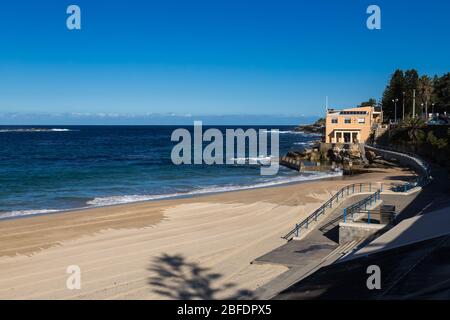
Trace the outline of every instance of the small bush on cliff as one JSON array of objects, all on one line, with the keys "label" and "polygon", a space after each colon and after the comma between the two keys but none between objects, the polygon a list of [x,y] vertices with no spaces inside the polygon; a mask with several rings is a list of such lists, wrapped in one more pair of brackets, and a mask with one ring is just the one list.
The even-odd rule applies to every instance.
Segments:
[{"label": "small bush on cliff", "polygon": [[424,142],[426,136],[424,131],[425,123],[422,119],[416,118],[407,118],[399,124],[391,133],[391,137],[390,142],[396,145],[400,145],[411,144],[416,147]]},{"label": "small bush on cliff", "polygon": [[446,139],[441,138],[437,138],[432,131],[429,131],[427,135],[427,142],[434,148],[441,150],[447,147],[448,145],[448,143]]}]

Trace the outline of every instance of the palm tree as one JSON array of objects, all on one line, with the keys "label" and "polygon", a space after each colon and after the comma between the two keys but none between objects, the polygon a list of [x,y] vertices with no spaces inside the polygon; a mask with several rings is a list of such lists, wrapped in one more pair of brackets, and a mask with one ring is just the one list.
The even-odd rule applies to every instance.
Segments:
[{"label": "palm tree", "polygon": [[407,117],[401,124],[401,128],[407,132],[408,137],[410,141],[413,145],[414,151],[417,151],[417,146],[423,142],[425,137],[425,133],[423,130],[424,126],[425,128],[425,123],[423,119],[419,118],[413,118]]},{"label": "palm tree", "polygon": [[433,82],[428,76],[424,75],[419,79],[418,86],[418,92],[420,101],[425,105],[425,111],[424,109],[425,115],[425,119],[428,119],[428,105],[430,101],[431,97],[433,93]]}]

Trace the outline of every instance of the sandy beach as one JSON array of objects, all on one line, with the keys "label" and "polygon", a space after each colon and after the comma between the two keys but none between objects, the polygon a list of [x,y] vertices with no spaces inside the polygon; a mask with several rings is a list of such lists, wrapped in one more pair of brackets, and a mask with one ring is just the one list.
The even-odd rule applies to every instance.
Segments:
[{"label": "sandy beach", "polygon": [[[225,193],[191,198],[137,203],[9,220],[0,221],[0,299],[173,299],[182,298],[191,299],[202,298],[206,299],[234,297],[264,284],[286,270],[283,266],[249,264],[257,257],[286,242],[280,237],[343,186],[357,182],[394,182],[397,178],[414,173],[406,170],[392,168],[388,169],[377,169],[373,172],[339,179],[320,180],[283,186]],[[67,268],[70,264],[81,267],[81,290],[70,290],[66,288]]]}]

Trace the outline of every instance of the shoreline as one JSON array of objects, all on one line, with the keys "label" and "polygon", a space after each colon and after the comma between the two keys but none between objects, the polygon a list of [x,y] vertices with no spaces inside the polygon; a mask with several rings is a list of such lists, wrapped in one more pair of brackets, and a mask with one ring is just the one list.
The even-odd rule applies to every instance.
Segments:
[{"label": "shoreline", "polygon": [[[195,193],[194,192],[176,195],[169,194],[167,195],[153,195],[158,198],[132,201],[120,203],[100,205],[96,205],[58,210],[59,209],[50,209],[22,210],[6,211],[0,214],[0,222],[3,221],[22,219],[33,217],[62,214],[67,214],[73,212],[77,212],[100,208],[106,208],[126,205],[169,200],[188,199],[213,195],[219,195],[225,193],[230,193],[251,190],[269,188],[274,188],[292,185],[308,183],[319,180],[344,180],[346,176],[342,175],[330,176],[331,171],[322,177],[318,175],[311,179],[300,180],[296,181],[284,181],[270,185],[260,185],[242,186],[232,190],[218,191],[208,191]],[[27,214],[8,217],[9,216],[3,217],[1,215],[13,212],[30,211],[39,211],[42,210],[49,210],[48,212],[44,212]],[[364,173],[358,173],[359,175]]]},{"label": "shoreline", "polygon": [[[287,270],[284,266],[250,264],[253,260],[285,243],[281,236],[306,217],[343,186],[353,183],[394,181],[401,177],[416,175],[412,171],[396,167],[376,170],[359,175],[315,180],[302,183],[211,194],[179,199],[149,201],[37,216],[31,216],[26,219],[0,220],[0,298],[5,299],[175,299],[180,297],[163,293],[155,282],[160,281],[175,294],[184,290],[193,280],[192,269],[201,270],[199,277],[207,280],[210,274],[218,275],[209,283],[216,299],[228,298],[243,290],[253,291]],[[82,270],[82,290],[68,290],[65,285],[67,278],[66,267],[77,264]],[[180,263],[180,269],[173,270]]]}]

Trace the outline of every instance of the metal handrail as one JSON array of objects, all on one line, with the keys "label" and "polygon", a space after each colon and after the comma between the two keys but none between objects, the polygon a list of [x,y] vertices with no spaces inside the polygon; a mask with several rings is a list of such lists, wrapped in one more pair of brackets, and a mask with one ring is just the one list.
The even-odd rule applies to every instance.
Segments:
[{"label": "metal handrail", "polygon": [[[355,187],[359,186],[362,192],[363,186],[368,184],[359,183],[361,184],[352,184],[344,187],[340,190],[331,198],[300,223],[296,224],[295,228],[288,232],[283,238],[287,240],[295,234],[298,237],[302,228],[308,229],[309,224],[313,221],[317,221],[318,217],[325,213],[325,211],[328,207],[332,208],[334,200],[338,201],[339,197],[343,198],[346,191],[349,195],[350,188],[352,190],[352,194],[355,193]],[[381,145],[375,145],[365,144],[371,147],[382,149],[399,153],[407,155],[422,163],[426,170],[427,176],[420,176],[415,182],[411,183],[406,183],[400,186],[400,192],[406,192],[411,189],[417,186],[423,186],[429,182],[430,174],[431,169],[429,164],[417,155],[411,153],[399,151],[393,148]],[[383,189],[383,184],[381,184],[381,188],[374,194],[365,199],[367,199],[374,196],[377,193],[379,198]],[[369,189],[371,193],[371,183],[369,183]]]},{"label": "metal handrail", "polygon": [[347,216],[351,214],[351,219],[353,220],[354,213],[356,213],[360,211],[361,210],[367,210],[367,204],[371,205],[381,199],[381,189],[378,189],[376,192],[352,205],[348,207],[344,208],[343,215],[343,221],[346,222],[347,220]]},{"label": "metal handrail", "polygon": [[[298,224],[282,238],[287,240],[294,235],[298,237],[302,228],[308,229],[309,225],[312,221],[317,221],[320,216],[324,214],[327,208],[332,208],[334,202],[338,203],[339,199],[343,199],[345,195],[348,195],[356,193],[365,191],[372,192],[372,183],[360,183],[348,185],[342,188],[328,200],[311,214],[305,219]],[[365,189],[366,185],[368,187],[366,191]]]}]

